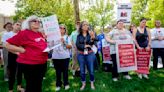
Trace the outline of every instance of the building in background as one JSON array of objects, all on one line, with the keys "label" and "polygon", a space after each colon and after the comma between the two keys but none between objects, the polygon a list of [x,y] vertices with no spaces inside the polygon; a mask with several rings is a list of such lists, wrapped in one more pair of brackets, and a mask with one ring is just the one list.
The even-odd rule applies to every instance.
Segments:
[{"label": "building in background", "polygon": [[3,25],[8,22],[14,23],[13,22],[13,21],[12,17],[2,15],[1,13],[0,16],[0,32],[4,30]]}]

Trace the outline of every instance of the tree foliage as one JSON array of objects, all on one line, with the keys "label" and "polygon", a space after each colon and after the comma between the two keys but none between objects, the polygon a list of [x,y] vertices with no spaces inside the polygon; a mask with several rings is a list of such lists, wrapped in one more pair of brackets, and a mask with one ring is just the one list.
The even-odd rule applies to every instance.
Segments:
[{"label": "tree foliage", "polygon": [[[17,4],[16,5],[17,9],[16,14],[14,17],[14,20],[23,19],[31,15],[36,15],[42,17],[51,15],[56,14],[59,20],[59,23],[63,23],[67,25],[69,34],[73,31],[75,27],[74,24],[76,18],[76,21],[80,19],[77,15],[79,10],[79,13],[82,20],[88,20],[92,25],[93,26],[100,26],[104,28],[108,23],[110,23],[113,18],[113,9],[114,5],[112,2],[116,0],[79,0],[79,2],[73,2],[77,0],[18,0]],[[78,7],[78,3],[80,3],[82,2],[85,4],[89,4],[88,8],[87,10],[79,9],[75,9]],[[75,12],[76,10],[76,14]]]},{"label": "tree foliage", "polygon": [[146,9],[148,5],[148,1],[150,0],[131,0],[132,4],[133,2],[132,13],[132,17],[131,15],[132,23],[133,23],[137,25],[139,25],[139,22],[142,17],[144,17],[144,13],[146,12]]},{"label": "tree foliage", "polygon": [[32,15],[36,15],[42,17],[51,15],[56,14],[58,18],[59,22],[59,23],[63,23],[63,24],[67,25],[69,35],[74,29],[74,19],[75,21],[74,14],[73,3],[69,0],[19,0],[16,5],[17,9],[16,14],[14,17],[14,20],[23,19],[24,19],[29,16]]},{"label": "tree foliage", "polygon": [[148,4],[148,8],[145,14],[146,19],[147,18],[149,18],[151,19],[147,22],[148,26],[152,28],[153,26],[154,28],[154,24],[155,20],[160,20],[162,22],[162,26],[164,26],[164,12],[163,14],[164,8],[164,0],[149,0]]},{"label": "tree foliage", "polygon": [[100,26],[104,29],[105,26],[110,23],[113,18],[113,12],[114,4],[111,2],[114,0],[93,0],[96,1],[91,4],[90,2],[90,7],[85,11],[84,11],[82,15],[83,15],[83,19],[87,19],[91,24],[93,27],[96,26]]},{"label": "tree foliage", "polygon": [[135,25],[139,25],[139,20],[143,17],[147,18],[148,19],[147,24],[148,27],[153,28],[154,26],[154,24],[155,20],[159,20],[161,21],[163,26],[164,26],[164,12],[163,14],[164,8],[164,0],[132,0],[133,5],[132,12],[132,23],[137,24]]}]

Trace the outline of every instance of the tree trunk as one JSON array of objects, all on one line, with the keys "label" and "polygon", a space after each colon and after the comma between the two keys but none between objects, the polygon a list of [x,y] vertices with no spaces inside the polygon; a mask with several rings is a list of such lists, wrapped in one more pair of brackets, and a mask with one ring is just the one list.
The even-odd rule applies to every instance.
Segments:
[{"label": "tree trunk", "polygon": [[75,25],[76,23],[76,22],[80,21],[79,6],[79,0],[73,0],[74,5],[74,9],[75,19]]}]

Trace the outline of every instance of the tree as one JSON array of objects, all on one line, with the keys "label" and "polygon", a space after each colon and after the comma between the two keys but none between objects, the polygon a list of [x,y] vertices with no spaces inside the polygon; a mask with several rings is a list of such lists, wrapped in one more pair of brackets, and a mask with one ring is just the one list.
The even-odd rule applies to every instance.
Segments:
[{"label": "tree", "polygon": [[148,5],[148,1],[150,0],[131,0],[133,4],[132,11],[132,15],[131,20],[132,18],[132,23],[137,24],[135,25],[139,25],[139,22],[142,17],[144,17],[144,13],[146,12],[146,9]]},{"label": "tree", "polygon": [[82,13],[83,19],[87,19],[92,25],[93,26],[97,26],[95,25],[100,26],[103,28],[104,31],[105,24],[106,25],[111,22],[111,21],[113,18],[113,10],[112,12],[114,5],[113,3],[110,3],[114,0],[110,1],[112,0],[94,0],[96,1],[91,3],[93,4],[90,3],[90,5],[89,9],[83,12]]},{"label": "tree", "polygon": [[73,10],[74,12],[73,5],[70,0],[19,0],[16,5],[17,9],[16,14],[14,17],[14,20],[23,19],[24,19],[29,16],[32,15],[36,15],[42,17],[48,16],[51,15],[56,14],[59,20],[59,23],[63,23],[67,25],[68,30],[68,34],[70,34],[74,29],[74,19],[75,21]]},{"label": "tree", "polygon": [[73,0],[74,5],[74,9],[75,19],[75,23],[79,21],[80,21],[79,6],[79,0]]},{"label": "tree", "polygon": [[164,25],[164,12],[163,14],[164,8],[164,0],[149,0],[148,4],[148,8],[146,14],[145,12],[145,17],[148,18],[149,18],[151,19],[147,22],[148,26],[152,28],[153,26],[154,28],[154,24],[155,20],[161,20],[162,24],[163,27]]}]

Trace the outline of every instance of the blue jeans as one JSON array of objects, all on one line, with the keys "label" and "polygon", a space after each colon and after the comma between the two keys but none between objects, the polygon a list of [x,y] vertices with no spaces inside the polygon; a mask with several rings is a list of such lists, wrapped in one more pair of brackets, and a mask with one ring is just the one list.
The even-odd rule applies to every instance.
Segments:
[{"label": "blue jeans", "polygon": [[94,53],[90,53],[87,55],[81,54],[79,53],[77,57],[80,67],[80,69],[81,81],[84,82],[86,81],[85,67],[86,65],[88,70],[90,77],[90,81],[93,82],[94,80],[94,64],[96,57]]}]

